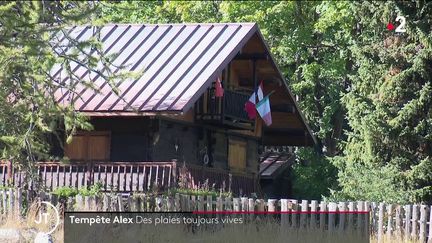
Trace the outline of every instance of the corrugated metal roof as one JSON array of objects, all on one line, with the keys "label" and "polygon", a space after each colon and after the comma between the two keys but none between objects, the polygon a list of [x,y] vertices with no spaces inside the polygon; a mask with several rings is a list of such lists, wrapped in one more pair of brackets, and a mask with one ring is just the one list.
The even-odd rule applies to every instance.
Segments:
[{"label": "corrugated metal roof", "polygon": [[[79,41],[86,40],[99,33],[105,55],[116,54],[111,70],[116,73],[126,70],[141,73],[138,78],[114,83],[119,91],[117,95],[99,72],[91,71],[75,63],[71,63],[71,69],[74,75],[82,80],[90,81],[99,91],[89,88],[80,82],[74,88],[74,92],[68,92],[66,88],[60,87],[55,92],[55,96],[58,102],[65,104],[73,103],[75,110],[86,112],[101,112],[136,111],[143,112],[166,111],[184,111],[192,105],[206,88],[210,85],[246,42],[257,30],[256,24],[251,23],[231,24],[185,24],[143,25],[106,25],[97,33],[96,27],[84,26],[73,27],[69,31],[71,37]],[[56,66],[51,73],[59,84],[71,85],[65,77],[66,71]],[[57,43],[59,51],[69,51],[61,46],[67,46],[68,39],[60,33],[57,37]],[[90,55],[94,50],[89,50]]]},{"label": "corrugated metal roof", "polygon": [[283,171],[284,169],[293,164],[294,160],[294,155],[292,154],[274,152],[270,152],[261,157],[260,160],[259,171],[261,178],[273,178]]}]

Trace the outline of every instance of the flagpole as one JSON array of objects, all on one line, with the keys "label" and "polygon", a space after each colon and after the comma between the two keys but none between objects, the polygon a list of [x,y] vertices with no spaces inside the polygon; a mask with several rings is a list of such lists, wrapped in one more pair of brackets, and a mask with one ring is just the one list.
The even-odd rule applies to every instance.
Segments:
[{"label": "flagpole", "polygon": [[265,96],[269,96],[275,92],[275,90],[273,90],[268,94]]},{"label": "flagpole", "polygon": [[257,91],[257,84],[256,69],[256,59],[251,60],[253,61],[253,75],[254,87],[253,91],[255,94],[255,101],[256,103],[257,97],[258,95],[256,91]]}]

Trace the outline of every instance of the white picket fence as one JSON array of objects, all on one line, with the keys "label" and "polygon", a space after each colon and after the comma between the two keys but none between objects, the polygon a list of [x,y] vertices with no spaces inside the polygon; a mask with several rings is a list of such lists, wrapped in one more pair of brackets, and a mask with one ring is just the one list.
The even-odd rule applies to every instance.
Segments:
[{"label": "white picket fence", "polygon": [[408,240],[432,243],[432,211],[430,205],[396,205],[361,201],[355,202],[332,202],[285,199],[276,200],[271,198],[267,200],[243,197],[239,198],[185,195],[177,194],[173,196],[156,196],[141,194],[103,194],[99,196],[77,196],[73,198],[61,199],[51,194],[42,193],[35,197],[26,191],[9,189],[8,191],[0,190],[0,216],[17,217],[24,217],[29,204],[38,200],[49,201],[64,210],[75,211],[124,212],[122,211],[153,212],[213,212],[240,213],[253,215],[266,214],[273,214],[280,219],[281,224],[292,227],[327,230],[331,232],[339,232],[356,231],[360,234],[375,236],[379,242],[386,239],[390,241],[408,241]]}]

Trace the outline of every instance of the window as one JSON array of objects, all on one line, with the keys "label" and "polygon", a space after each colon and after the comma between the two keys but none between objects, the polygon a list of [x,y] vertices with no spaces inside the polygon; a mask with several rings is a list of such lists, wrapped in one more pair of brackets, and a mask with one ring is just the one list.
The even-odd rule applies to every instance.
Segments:
[{"label": "window", "polygon": [[65,144],[65,156],[72,160],[81,161],[105,161],[109,160],[110,156],[110,132],[80,132],[73,136],[71,144]]},{"label": "window", "polygon": [[228,154],[228,161],[230,169],[239,170],[244,170],[246,167],[246,148],[247,144],[246,141],[239,140],[233,139],[229,139]]}]

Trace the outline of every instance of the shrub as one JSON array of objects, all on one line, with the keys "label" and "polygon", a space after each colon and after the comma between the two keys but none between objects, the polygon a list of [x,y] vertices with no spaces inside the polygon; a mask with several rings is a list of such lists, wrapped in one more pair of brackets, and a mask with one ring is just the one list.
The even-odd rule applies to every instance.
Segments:
[{"label": "shrub", "polygon": [[78,190],[76,188],[70,187],[57,187],[52,193],[52,194],[56,195],[61,198],[65,198],[72,197],[76,196],[78,194]]},{"label": "shrub", "polygon": [[81,188],[78,190],[78,194],[82,196],[95,196],[100,194],[102,187],[103,187],[101,183],[96,183],[87,188],[85,187]]}]

